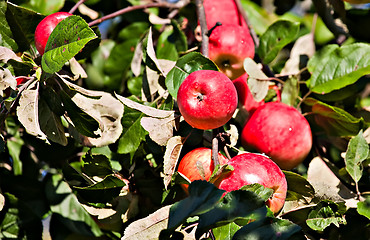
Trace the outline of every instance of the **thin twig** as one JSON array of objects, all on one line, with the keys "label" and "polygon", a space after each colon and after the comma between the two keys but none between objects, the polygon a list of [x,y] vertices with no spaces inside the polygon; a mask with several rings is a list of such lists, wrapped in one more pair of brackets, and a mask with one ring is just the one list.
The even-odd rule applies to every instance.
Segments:
[{"label": "thin twig", "polygon": [[72,14],[77,10],[79,6],[85,2],[87,0],[80,0],[70,9],[69,13]]},{"label": "thin twig", "polygon": [[215,167],[221,163],[219,163],[218,154],[218,139],[216,135],[212,140],[212,159],[214,162],[214,167],[217,168]]},{"label": "thin twig", "polygon": [[300,106],[305,100],[312,92],[311,90],[309,91],[302,97],[301,101],[297,104],[296,108],[299,109]]},{"label": "thin twig", "polygon": [[206,19],[205,12],[203,4],[203,0],[196,0],[195,2],[196,4],[197,14],[201,30],[201,34],[202,38],[201,47],[202,54],[206,57],[210,56],[209,55],[209,51],[208,47],[209,43],[208,29]]},{"label": "thin twig", "polygon": [[189,3],[189,1],[181,1],[177,3],[173,4],[166,2],[162,1],[160,2],[155,2],[142,5],[140,5],[130,6],[122,9],[98,19],[92,21],[88,24],[90,27],[94,25],[99,24],[104,21],[124,14],[133,11],[141,9],[153,8],[157,7],[164,8],[171,8],[176,9],[184,7],[185,5]]}]

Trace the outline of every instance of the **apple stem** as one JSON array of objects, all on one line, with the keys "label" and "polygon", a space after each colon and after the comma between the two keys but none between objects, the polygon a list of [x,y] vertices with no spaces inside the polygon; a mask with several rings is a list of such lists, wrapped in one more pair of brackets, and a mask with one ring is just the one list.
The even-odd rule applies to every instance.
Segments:
[{"label": "apple stem", "polygon": [[205,13],[205,10],[203,4],[203,0],[195,0],[196,6],[197,15],[199,20],[201,31],[202,40],[201,44],[202,54],[206,57],[210,56],[209,55],[209,51],[208,47],[209,43],[209,39],[207,25]]},{"label": "apple stem", "polygon": [[207,31],[207,35],[209,38],[215,28],[222,25],[222,23],[220,22],[216,22],[216,23],[212,28]]},{"label": "apple stem", "polygon": [[72,14],[77,10],[79,6],[85,2],[87,0],[80,0],[70,9],[69,13]]}]

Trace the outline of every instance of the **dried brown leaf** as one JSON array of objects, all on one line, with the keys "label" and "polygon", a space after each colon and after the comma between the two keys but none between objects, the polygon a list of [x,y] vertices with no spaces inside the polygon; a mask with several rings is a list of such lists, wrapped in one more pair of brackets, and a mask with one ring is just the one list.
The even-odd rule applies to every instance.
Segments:
[{"label": "dried brown leaf", "polygon": [[146,106],[136,102],[124,97],[117,94],[116,95],[116,96],[122,103],[128,107],[139,111],[150,117],[159,118],[167,118],[174,114],[174,111],[170,111],[157,109],[152,107]]},{"label": "dried brown leaf", "polygon": [[15,89],[17,85],[17,83],[16,79],[12,76],[11,72],[7,69],[3,69],[5,70],[0,69],[0,93],[1,97],[3,94],[3,90],[8,89],[6,88],[10,87],[13,89]]},{"label": "dried brown leaf", "polygon": [[168,221],[170,209],[171,206],[166,206],[161,208],[147,217],[138,220],[132,223],[125,229],[124,234],[121,240],[135,240],[139,239],[154,240],[158,239],[159,235],[162,230],[167,228]]},{"label": "dried brown leaf", "polygon": [[99,147],[108,145],[117,141],[122,133],[123,129],[121,121],[123,115],[124,109],[122,102],[107,92],[99,91],[87,90],[83,88],[71,83],[67,81],[64,81],[69,87],[79,92],[73,96],[72,99],[78,107],[79,107],[99,122],[101,126],[100,128],[101,130],[100,137],[96,138],[92,138],[81,135],[83,143],[87,146],[94,146]]},{"label": "dried brown leaf", "polygon": [[320,157],[316,157],[310,162],[307,174],[307,179],[314,188],[315,189],[316,197],[319,197],[321,199],[329,199],[335,201],[345,201],[347,207],[356,207],[358,200],[355,200],[356,195],[352,192],[343,184],[341,182],[337,177],[327,165]]},{"label": "dried brown leaf", "polygon": [[165,146],[170,138],[173,136],[173,129],[175,125],[174,115],[170,115],[169,117],[165,118],[161,118],[143,117],[141,120],[141,124],[144,129],[149,132],[149,137],[160,146]]},{"label": "dried brown leaf", "polygon": [[164,183],[166,190],[170,183],[173,175],[175,171],[181,151],[181,150],[183,146],[182,138],[179,136],[175,136],[170,139],[167,143],[166,149],[164,157]]},{"label": "dried brown leaf", "polygon": [[251,92],[254,99],[258,102],[263,100],[266,96],[268,92],[269,86],[269,79],[264,73],[261,68],[254,60],[250,58],[246,58],[244,61],[244,68],[248,75],[249,75],[248,80],[248,86]]},{"label": "dried brown leaf", "polygon": [[16,60],[17,61],[22,62],[22,59],[15,54],[11,49],[4,47],[0,46],[0,61],[4,62],[5,63],[10,59]]},{"label": "dried brown leaf", "polygon": [[298,74],[300,70],[299,67],[301,55],[305,55],[309,58],[311,58],[315,52],[315,46],[313,34],[309,33],[309,34],[304,35],[297,39],[290,53],[290,57],[287,61],[283,69],[282,68],[281,74],[287,74],[291,75]]},{"label": "dried brown leaf", "polygon": [[[38,99],[39,95],[38,86],[39,82],[35,82],[29,86],[29,89],[24,90],[21,94],[19,101],[19,105],[17,108],[16,112],[19,120],[25,128],[26,132],[30,134],[36,136],[41,139],[47,140],[47,137],[41,130],[39,122],[38,109]],[[31,88],[36,87],[36,90]]]}]

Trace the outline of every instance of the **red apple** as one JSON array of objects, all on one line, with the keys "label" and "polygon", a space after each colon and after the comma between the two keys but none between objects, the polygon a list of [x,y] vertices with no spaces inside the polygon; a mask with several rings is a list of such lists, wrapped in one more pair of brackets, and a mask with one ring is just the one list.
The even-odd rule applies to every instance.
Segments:
[{"label": "red apple", "polygon": [[43,55],[49,37],[51,33],[59,22],[71,15],[73,15],[67,12],[57,12],[55,13],[50,15],[44,18],[38,25],[35,31],[35,42],[36,48],[41,55]]},{"label": "red apple", "polygon": [[267,155],[278,164],[280,168],[287,170],[291,169],[299,165],[306,157],[310,151],[312,146],[312,135],[310,126],[308,122],[297,109],[280,102],[269,102],[258,108],[249,119],[243,129],[241,135],[241,144],[247,148],[251,148]]},{"label": "red apple", "polygon": [[246,27],[248,27],[240,12],[239,12],[236,4],[234,0],[204,0],[203,4],[206,16],[206,20],[208,29],[212,28],[218,21],[222,24],[227,24],[238,25]]},{"label": "red apple", "polygon": [[233,81],[234,84],[238,93],[238,99],[240,104],[248,111],[249,115],[251,115],[258,107],[263,105],[264,104],[264,100],[257,102],[254,98],[248,86],[247,82],[248,78],[248,75],[249,74],[245,73]]},{"label": "red apple", "polygon": [[[204,180],[208,181],[210,178],[214,169],[214,162],[212,159],[212,150],[209,148],[201,147],[193,150],[187,153],[181,160],[178,167],[178,172],[179,172],[188,178],[191,182],[197,180]],[[226,164],[228,159],[219,153],[218,155],[218,159],[221,165]],[[181,184],[181,188],[182,187],[187,194],[188,192],[188,184]]]},{"label": "red apple", "polygon": [[245,58],[253,58],[255,53],[255,49],[253,40],[248,29],[239,25],[229,25],[225,24],[215,28],[212,32],[209,38],[209,58],[219,67],[222,72],[232,80],[236,79],[245,73],[244,69],[243,64]]},{"label": "red apple", "polygon": [[284,174],[278,166],[270,159],[264,155],[251,153],[246,153],[235,156],[226,164],[233,166],[234,170],[220,182],[218,187],[229,192],[235,190],[237,190],[246,185],[257,183],[262,185],[265,187],[273,189],[273,195],[267,200],[266,204],[274,213],[278,213],[284,205],[287,191],[287,182]]},{"label": "red apple", "polygon": [[230,79],[221,72],[210,70],[198,70],[188,75],[182,83],[179,88],[177,96],[177,101],[180,112],[188,124],[195,128],[204,130],[217,128],[222,126],[230,120],[237,107],[238,101],[237,92],[234,85]]}]

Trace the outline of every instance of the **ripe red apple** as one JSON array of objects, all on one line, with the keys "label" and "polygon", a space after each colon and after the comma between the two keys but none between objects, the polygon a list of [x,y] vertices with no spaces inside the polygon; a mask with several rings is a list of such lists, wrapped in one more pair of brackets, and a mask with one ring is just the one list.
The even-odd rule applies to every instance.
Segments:
[{"label": "ripe red apple", "polygon": [[43,55],[49,37],[51,33],[59,22],[71,15],[73,15],[67,12],[57,12],[55,13],[50,15],[44,18],[37,26],[35,32],[35,42],[36,48],[41,55]]},{"label": "ripe red apple", "polygon": [[[201,147],[192,150],[185,155],[181,160],[178,167],[178,172],[179,172],[188,178],[191,182],[197,180],[204,180],[208,181],[210,178],[214,169],[214,162],[212,159],[212,150],[209,148]],[[228,159],[219,153],[218,155],[218,159],[221,165],[226,164]],[[181,184],[181,186],[184,190],[184,191],[188,193],[188,184]]]},{"label": "ripe red apple", "polygon": [[224,25],[225,24],[239,25],[241,26],[248,27],[243,17],[239,11],[236,4],[234,0],[204,0],[203,4],[205,12],[207,25],[208,29],[212,28],[218,22]]},{"label": "ripe red apple", "polygon": [[209,38],[209,57],[219,68],[222,72],[232,80],[236,79],[246,72],[244,71],[243,63],[245,58],[253,58],[255,53],[255,49],[253,40],[251,36],[248,28],[238,25],[229,25],[225,24],[215,28],[212,32]]},{"label": "ripe red apple", "polygon": [[218,187],[229,192],[235,190],[237,190],[246,185],[257,183],[274,190],[273,194],[271,198],[267,200],[266,204],[274,213],[278,213],[284,205],[287,191],[287,182],[284,174],[278,166],[269,158],[260,154],[249,153],[245,153],[236,156],[229,160],[227,164],[233,166],[234,170],[227,175],[220,183]]},{"label": "ripe red apple", "polygon": [[198,70],[188,75],[182,83],[179,88],[177,96],[177,101],[180,112],[188,124],[195,128],[204,130],[217,128],[222,126],[230,120],[237,107],[238,101],[237,92],[234,85],[230,79],[221,72],[210,70]]},{"label": "ripe red apple", "polygon": [[233,81],[234,84],[238,93],[238,99],[240,104],[248,111],[249,115],[250,116],[258,107],[263,105],[265,103],[264,100],[257,102],[254,98],[248,86],[247,79],[248,81],[248,75],[249,74],[245,73]]},{"label": "ripe red apple", "polygon": [[312,146],[312,135],[310,126],[308,122],[297,109],[280,102],[269,102],[258,108],[249,119],[243,129],[241,135],[241,139],[242,145],[248,148],[251,148],[267,155],[278,164],[280,168],[287,170],[291,169],[299,165],[306,157],[310,151]]}]

